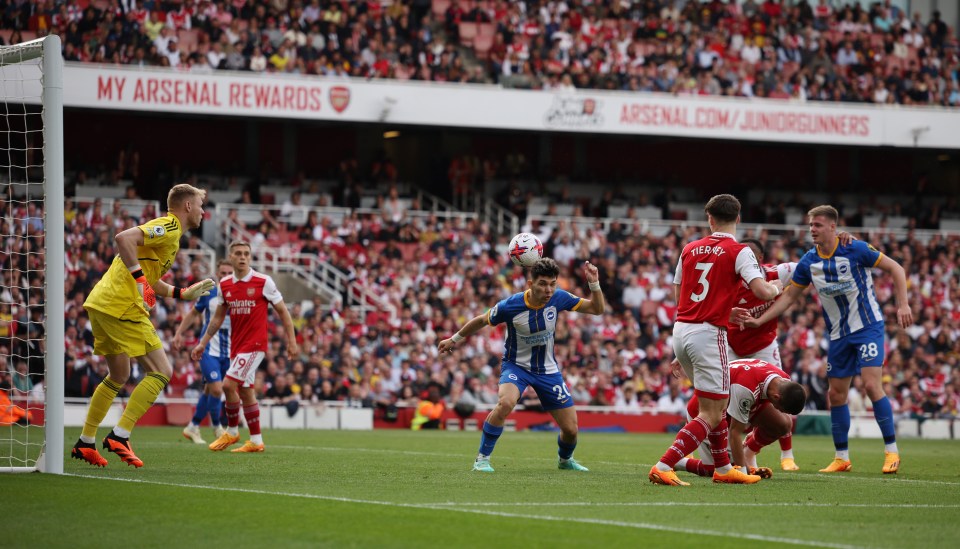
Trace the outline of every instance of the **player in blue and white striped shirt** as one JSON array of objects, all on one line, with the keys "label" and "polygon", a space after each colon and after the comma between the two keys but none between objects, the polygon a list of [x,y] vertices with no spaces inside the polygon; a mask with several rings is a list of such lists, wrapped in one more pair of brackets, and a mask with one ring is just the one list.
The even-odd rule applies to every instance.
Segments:
[{"label": "player in blue and white striped shirt", "polygon": [[[204,391],[199,398],[191,423],[182,430],[184,437],[198,444],[207,444],[200,435],[199,426],[208,413],[215,430],[215,436],[219,437],[223,430],[221,425],[222,393],[222,380],[230,364],[230,320],[228,315],[215,338],[212,338],[205,349],[200,361],[204,384]],[[205,333],[210,320],[222,302],[219,295],[219,285],[206,296],[199,298],[178,326],[173,342],[173,348],[180,349],[183,345],[184,333],[193,326],[198,318],[203,317],[201,334]],[[226,258],[217,263],[217,281],[233,274],[233,266]]]},{"label": "player in blue and white striped shirt", "polygon": [[457,344],[486,326],[505,323],[507,329],[499,383],[498,403],[487,417],[483,425],[480,449],[473,467],[474,471],[493,472],[490,457],[508,416],[512,411],[526,388],[531,385],[536,392],[544,409],[552,415],[562,432],[558,437],[558,468],[567,470],[588,471],[572,457],[578,438],[577,418],[572,397],[560,372],[560,368],[554,355],[554,337],[559,312],[568,311],[600,315],[606,306],[600,287],[597,267],[588,262],[584,262],[584,274],[591,291],[590,299],[579,298],[557,287],[557,280],[560,270],[554,259],[543,258],[528,270],[528,289],[501,301],[487,312],[470,320],[453,336],[440,342],[438,348],[441,353],[452,351]]},{"label": "player in blue and white striped shirt", "polygon": [[873,410],[885,442],[883,473],[897,473],[900,461],[896,440],[892,409],[882,387],[882,367],[884,360],[884,320],[873,285],[871,268],[879,268],[891,274],[894,282],[898,324],[904,329],[914,322],[907,297],[907,285],[904,269],[896,262],[862,241],[854,241],[845,246],[839,244],[836,227],[839,216],[835,208],[824,205],[808,211],[810,233],[816,246],[805,254],[798,264],[790,285],[776,303],[758,319],[752,319],[736,310],[738,321],[749,327],[755,327],[775,318],[790,307],[811,283],[817,291],[830,338],[827,365],[832,426],[836,457],[830,465],[819,471],[826,473],[845,472],[852,469],[848,448],[850,420],[847,398],[853,376],[860,374],[866,392],[873,402]]}]

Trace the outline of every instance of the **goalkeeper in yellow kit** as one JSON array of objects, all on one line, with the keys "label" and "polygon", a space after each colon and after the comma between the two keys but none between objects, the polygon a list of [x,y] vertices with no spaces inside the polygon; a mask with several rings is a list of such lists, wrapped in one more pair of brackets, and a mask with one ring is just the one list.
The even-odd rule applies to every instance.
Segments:
[{"label": "goalkeeper in yellow kit", "polygon": [[140,467],[144,464],[133,452],[129,442],[130,432],[165,388],[172,374],[172,368],[149,316],[156,304],[157,296],[177,298],[190,301],[207,294],[214,286],[214,280],[207,279],[185,288],[171,286],[159,279],[170,269],[176,256],[183,230],[199,228],[203,215],[203,202],[207,192],[187,184],[177,184],[168,193],[168,215],[118,233],[115,238],[118,253],[108,270],[90,293],[84,305],[89,317],[94,337],[94,352],[106,359],[110,373],[97,387],[91,399],[81,437],[72,449],[71,456],[97,466],[105,466],[107,462],[96,449],[97,430],[116,396],[130,375],[131,358],[135,358],[147,373],[131,394],[120,421],[102,443],[103,449],[115,453],[127,464]]}]

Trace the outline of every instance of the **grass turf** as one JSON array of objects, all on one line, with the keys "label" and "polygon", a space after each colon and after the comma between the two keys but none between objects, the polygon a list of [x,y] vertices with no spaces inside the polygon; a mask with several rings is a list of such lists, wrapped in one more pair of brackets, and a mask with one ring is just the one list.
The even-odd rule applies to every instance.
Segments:
[{"label": "grass turf", "polygon": [[[832,459],[832,443],[828,437],[795,437],[795,451],[801,472],[779,472],[777,447],[770,447],[760,457],[760,464],[774,468],[774,478],[752,486],[713,485],[709,480],[680,473],[693,486],[680,488],[650,485],[646,473],[672,439],[664,435],[582,434],[576,458],[591,469],[588,474],[557,470],[555,433],[505,433],[493,457],[494,474],[475,473],[469,470],[479,442],[479,433],[386,431],[266,431],[267,452],[260,454],[215,453],[182,439],[178,428],[138,428],[132,446],[146,466],[138,470],[121,463],[115,455],[103,452],[110,464],[103,470],[65,457],[65,476],[32,474],[0,476],[7,511],[0,513],[0,547],[108,546],[113,535],[134,546],[332,547],[636,547],[638,543],[680,547],[747,547],[780,544],[844,547],[945,547],[960,537],[960,505],[954,497],[960,484],[957,441],[900,441],[904,461],[900,475],[881,475],[882,443],[877,440],[853,440],[851,446],[854,472],[832,475],[816,473]],[[68,450],[80,432],[71,428],[66,435]],[[202,434],[212,441],[210,428]]]}]

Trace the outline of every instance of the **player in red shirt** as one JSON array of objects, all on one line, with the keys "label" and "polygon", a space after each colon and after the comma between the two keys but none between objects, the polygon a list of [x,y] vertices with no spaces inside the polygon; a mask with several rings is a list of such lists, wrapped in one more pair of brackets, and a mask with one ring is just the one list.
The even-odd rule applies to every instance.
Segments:
[{"label": "player in red shirt", "polygon": [[238,429],[241,406],[250,432],[250,440],[232,452],[264,452],[259,420],[259,409],[253,385],[256,371],[268,348],[267,320],[267,305],[272,305],[281,319],[287,340],[287,356],[293,360],[300,354],[292,319],[280,293],[271,277],[255,271],[250,267],[251,249],[249,242],[235,241],[229,245],[229,257],[235,273],[220,280],[221,300],[227,307],[219,307],[210,321],[206,332],[191,354],[194,360],[199,360],[205,347],[218,331],[228,311],[231,319],[230,366],[223,380],[223,391],[226,397],[225,410],[228,420],[228,430],[208,447],[214,451],[221,451],[239,441]]},{"label": "player in red shirt", "polygon": [[[747,468],[750,473],[766,478],[773,477],[770,468],[758,468],[755,456],[761,449],[791,431],[793,425],[792,416],[802,411],[806,401],[806,394],[803,386],[790,380],[786,373],[775,365],[759,359],[745,359],[730,361],[730,401],[726,412],[730,425],[729,448],[735,464]],[[713,476],[714,465],[706,452],[701,452],[703,460],[684,458],[677,462],[677,467],[702,476]],[[699,413],[699,399],[695,394],[688,404],[688,413],[693,417]],[[750,427],[754,428],[744,442],[744,435]],[[714,457],[716,453],[711,447],[709,455]]]},{"label": "player in red shirt", "polygon": [[778,287],[766,281],[753,252],[746,246],[737,242],[733,235],[740,218],[740,203],[733,195],[721,194],[710,199],[705,208],[712,234],[686,245],[681,253],[674,278],[677,290],[678,313],[673,335],[674,350],[678,361],[690,379],[700,400],[699,414],[682,428],[671,446],[650,471],[649,480],[656,484],[682,486],[689,485],[677,477],[673,469],[675,464],[709,437],[712,448],[723,449],[714,452],[716,468],[713,479],[718,483],[754,483],[760,480],[759,476],[745,474],[730,465],[727,453],[727,423],[723,416],[729,397],[729,374],[726,331],[729,314],[735,303],[737,288],[742,280],[760,299],[771,300],[781,293]]}]

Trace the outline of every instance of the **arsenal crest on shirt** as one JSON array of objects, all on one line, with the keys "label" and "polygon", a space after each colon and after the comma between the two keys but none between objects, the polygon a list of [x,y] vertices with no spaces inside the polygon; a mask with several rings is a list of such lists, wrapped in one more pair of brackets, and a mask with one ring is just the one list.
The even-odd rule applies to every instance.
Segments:
[{"label": "arsenal crest on shirt", "polygon": [[255,295],[256,291],[255,288],[248,288],[247,291],[247,295],[251,297]]}]

